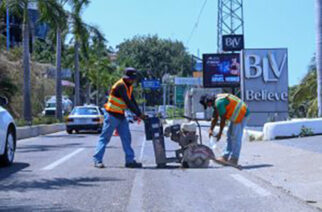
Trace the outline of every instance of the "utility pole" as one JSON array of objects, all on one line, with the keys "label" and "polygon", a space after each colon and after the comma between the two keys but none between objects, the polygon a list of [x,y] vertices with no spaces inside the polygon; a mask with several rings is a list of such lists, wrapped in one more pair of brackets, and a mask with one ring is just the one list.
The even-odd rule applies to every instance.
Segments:
[{"label": "utility pole", "polygon": [[222,48],[222,36],[225,35],[244,34],[244,28],[243,7],[243,0],[218,0],[218,10],[217,31],[217,52],[220,53],[223,51]]},{"label": "utility pole", "polygon": [[6,28],[7,31],[6,36],[7,34],[6,38],[7,36],[7,51],[9,51],[10,47],[10,16],[9,11],[8,0],[6,0],[6,26],[7,30]]}]

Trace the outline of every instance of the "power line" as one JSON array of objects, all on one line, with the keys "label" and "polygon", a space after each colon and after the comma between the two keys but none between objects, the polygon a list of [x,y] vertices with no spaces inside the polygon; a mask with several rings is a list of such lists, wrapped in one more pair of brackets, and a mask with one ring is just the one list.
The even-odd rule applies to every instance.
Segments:
[{"label": "power line", "polygon": [[205,0],[203,4],[201,9],[197,18],[197,20],[193,27],[191,32],[187,40],[186,45],[188,45],[192,37],[194,32],[197,28],[200,20],[200,18],[205,7],[206,6],[207,0]]}]

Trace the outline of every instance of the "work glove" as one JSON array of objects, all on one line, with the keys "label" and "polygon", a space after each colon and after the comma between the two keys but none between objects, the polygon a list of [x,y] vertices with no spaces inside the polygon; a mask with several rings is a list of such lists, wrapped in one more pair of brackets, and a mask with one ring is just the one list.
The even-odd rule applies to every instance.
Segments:
[{"label": "work glove", "polygon": [[142,113],[140,116],[140,119],[145,120],[149,117],[148,116]]}]

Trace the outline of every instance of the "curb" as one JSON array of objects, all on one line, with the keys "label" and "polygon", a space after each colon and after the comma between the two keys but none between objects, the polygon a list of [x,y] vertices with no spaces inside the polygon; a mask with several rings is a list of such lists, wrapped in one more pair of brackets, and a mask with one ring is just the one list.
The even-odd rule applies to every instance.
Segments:
[{"label": "curb", "polygon": [[66,130],[66,125],[64,124],[53,124],[49,125],[40,125],[34,126],[18,127],[17,130],[17,140],[29,138],[52,133],[53,133]]}]

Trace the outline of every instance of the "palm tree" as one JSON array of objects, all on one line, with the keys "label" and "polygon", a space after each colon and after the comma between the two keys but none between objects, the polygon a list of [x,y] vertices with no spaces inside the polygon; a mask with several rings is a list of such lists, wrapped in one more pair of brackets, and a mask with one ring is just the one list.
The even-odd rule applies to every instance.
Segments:
[{"label": "palm tree", "polygon": [[80,99],[80,80],[79,59],[79,51],[80,47],[85,48],[87,43],[88,43],[88,37],[89,37],[87,28],[83,21],[82,20],[81,15],[83,8],[89,4],[91,2],[88,0],[71,0],[69,1],[72,7],[72,11],[71,16],[73,28],[72,34],[74,35],[74,46],[75,56],[74,60],[75,66],[75,100],[74,104],[76,105],[80,105],[81,104]]},{"label": "palm tree", "polygon": [[32,0],[9,0],[7,1],[2,1],[2,4],[7,4],[8,8],[17,16],[18,16],[22,17],[23,23],[22,36],[23,34],[23,67],[24,73],[23,96],[24,102],[23,107],[23,112],[24,118],[27,123],[31,124],[32,119],[31,96],[30,73],[30,63],[29,34],[29,21],[28,4],[31,3],[36,2]]},{"label": "palm tree", "polygon": [[61,1],[55,0],[38,0],[38,6],[41,17],[40,20],[45,22],[49,24],[52,29],[56,31],[56,118],[62,121],[63,116],[62,113],[62,95],[61,72],[61,62],[62,40],[62,31],[67,25],[67,14],[64,9]]},{"label": "palm tree", "polygon": [[318,116],[321,117],[322,117],[322,0],[315,0],[316,14],[316,23],[317,35],[316,33],[317,39],[316,61],[317,67],[317,86],[318,106]]}]

